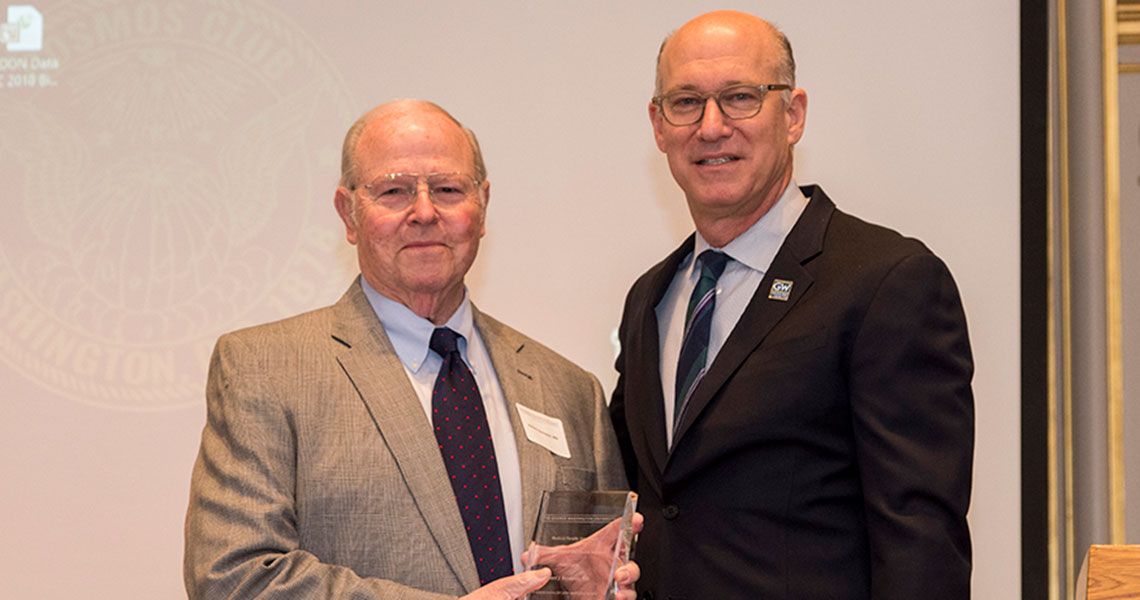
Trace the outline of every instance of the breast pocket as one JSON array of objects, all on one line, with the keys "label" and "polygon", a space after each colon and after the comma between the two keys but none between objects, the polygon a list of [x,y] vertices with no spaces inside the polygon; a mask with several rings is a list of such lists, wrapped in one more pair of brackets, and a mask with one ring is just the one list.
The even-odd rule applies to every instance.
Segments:
[{"label": "breast pocket", "polygon": [[557,490],[578,491],[591,491],[596,489],[597,476],[594,470],[576,467],[563,466],[558,468],[556,479]]},{"label": "breast pocket", "polygon": [[761,350],[766,353],[770,353],[781,356],[791,356],[817,349],[823,346],[827,342],[828,330],[824,329],[804,334],[777,340],[771,340],[761,346]]}]

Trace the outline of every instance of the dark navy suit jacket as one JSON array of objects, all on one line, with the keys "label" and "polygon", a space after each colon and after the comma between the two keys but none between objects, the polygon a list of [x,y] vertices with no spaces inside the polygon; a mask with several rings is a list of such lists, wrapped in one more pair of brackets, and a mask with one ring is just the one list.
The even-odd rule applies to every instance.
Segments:
[{"label": "dark navy suit jacket", "polygon": [[[966,516],[970,498],[974,427],[971,355],[959,293],[944,263],[920,242],[840,212],[819,187],[807,187],[808,205],[777,254],[756,293],[691,398],[670,450],[666,447],[659,365],[659,334],[655,310],[682,261],[693,249],[693,237],[637,280],[627,296],[620,332],[619,380],[610,408],[629,476],[640,495],[639,509],[647,519],[635,555],[643,573],[638,587],[644,599],[966,599],[970,594],[971,546]],[[775,278],[794,282],[787,301],[768,298]]]}]

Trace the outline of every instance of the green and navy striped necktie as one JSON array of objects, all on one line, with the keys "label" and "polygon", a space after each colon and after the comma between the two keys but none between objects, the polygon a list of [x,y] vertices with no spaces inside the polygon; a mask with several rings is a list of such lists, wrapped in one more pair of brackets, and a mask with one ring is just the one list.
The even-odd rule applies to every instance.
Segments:
[{"label": "green and navy striped necktie", "polygon": [[690,297],[687,309],[684,331],[677,369],[674,420],[674,429],[680,421],[690,396],[705,373],[712,317],[715,306],[717,282],[730,258],[724,253],[712,250],[706,250],[697,258],[700,268],[700,277]]}]

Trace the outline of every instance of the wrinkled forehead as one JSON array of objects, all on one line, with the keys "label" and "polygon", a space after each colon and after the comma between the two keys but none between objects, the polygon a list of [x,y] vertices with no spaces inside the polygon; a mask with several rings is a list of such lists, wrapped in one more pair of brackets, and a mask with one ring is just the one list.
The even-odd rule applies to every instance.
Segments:
[{"label": "wrinkled forehead", "polygon": [[436,111],[426,109],[380,114],[372,118],[365,127],[355,148],[355,161],[365,172],[381,169],[385,172],[409,171],[420,172],[469,172],[473,169],[474,158],[471,146],[463,130],[445,115]]}]

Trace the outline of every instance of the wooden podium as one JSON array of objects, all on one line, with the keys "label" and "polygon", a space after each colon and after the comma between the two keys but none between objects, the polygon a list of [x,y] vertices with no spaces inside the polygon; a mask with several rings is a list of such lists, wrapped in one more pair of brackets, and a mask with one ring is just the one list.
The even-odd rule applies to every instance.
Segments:
[{"label": "wooden podium", "polygon": [[1140,598],[1140,545],[1092,545],[1086,555],[1078,577],[1076,592],[1076,600],[1120,600]]}]

